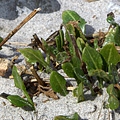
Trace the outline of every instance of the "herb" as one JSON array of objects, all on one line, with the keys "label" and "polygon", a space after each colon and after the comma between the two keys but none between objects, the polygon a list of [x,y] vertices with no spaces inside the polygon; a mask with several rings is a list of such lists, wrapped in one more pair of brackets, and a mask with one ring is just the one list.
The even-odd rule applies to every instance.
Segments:
[{"label": "herb", "polygon": [[[51,74],[50,77],[50,85],[54,92],[57,92],[64,96],[68,93],[66,85],[67,83],[64,77],[57,72],[58,68],[56,67],[59,66],[59,68],[64,70],[68,77],[73,78],[75,79],[78,85],[76,86],[77,88],[73,91],[74,95],[78,97],[78,102],[85,100],[83,90],[85,87],[92,91],[90,92],[95,95],[100,92],[104,86],[105,88],[105,84],[109,84],[108,88],[115,90],[118,95],[120,89],[116,89],[114,87],[115,84],[118,84],[118,78],[115,76],[118,76],[117,69],[110,69],[117,67],[117,65],[120,61],[120,56],[116,48],[116,45],[119,45],[119,34],[120,26],[116,23],[115,22],[113,16],[108,15],[107,21],[110,23],[110,28],[107,33],[99,33],[97,37],[93,38],[95,37],[90,38],[85,35],[85,29],[86,21],[82,18],[75,12],[70,10],[65,10],[62,14],[63,23],[58,31],[53,34],[45,41],[43,39],[39,40],[41,44],[39,47],[41,48],[48,57],[46,58],[48,62],[46,63],[45,59],[43,58],[42,54],[39,50],[35,50],[28,48],[18,50],[25,56],[25,57],[29,63],[33,64],[37,62],[43,67],[44,71],[45,71]],[[114,95],[115,93],[115,92],[110,92],[110,89],[106,89],[110,97],[109,98],[108,102],[111,109],[115,109],[119,107],[119,102],[118,97]],[[98,86],[94,86],[96,81],[98,82]],[[95,91],[96,87],[99,91]],[[111,104],[115,103],[115,107]],[[65,30],[65,31],[62,30],[63,26]],[[100,36],[102,34],[102,39]],[[36,42],[38,43],[37,39]]]},{"label": "herb", "polygon": [[[85,35],[85,29],[86,21],[75,12],[70,10],[67,10],[62,13],[63,22],[59,30],[54,32],[48,39],[44,40],[43,38],[39,39],[35,33],[34,38],[31,44],[29,44],[32,48],[19,49],[19,52],[25,56],[27,62],[33,66],[32,70],[33,76],[37,79],[37,83],[36,90],[44,93],[50,97],[57,98],[55,93],[59,93],[64,96],[68,94],[68,89],[67,91],[68,84],[66,80],[64,75],[63,77],[58,71],[59,69],[63,69],[63,70],[69,78],[74,78],[77,84],[76,88],[73,90],[74,96],[78,97],[78,102],[85,101],[84,92],[84,88],[91,90],[91,94],[94,95],[101,94],[102,88],[107,86],[107,91],[109,96],[107,108],[108,107],[111,109],[117,109],[119,106],[120,93],[119,76],[117,69],[119,65],[120,60],[120,56],[118,52],[118,48],[120,44],[120,37],[119,33],[120,31],[120,27],[114,20],[113,14],[108,14],[107,20],[110,24],[110,27],[107,33],[100,32],[91,36]],[[16,87],[22,90],[25,95],[27,100],[22,99],[17,96],[8,96],[8,99],[15,105],[21,107],[26,106],[26,105],[30,107],[34,110],[33,102],[30,98],[20,77],[15,66],[13,68],[13,74],[15,82]],[[39,69],[40,70],[49,74],[50,74],[50,79],[49,83],[40,78],[37,73]],[[59,119],[58,120],[66,117],[60,116],[55,118],[55,120]],[[38,49],[40,48],[42,49],[43,53]],[[17,100],[21,100],[18,104]],[[51,87],[53,91],[50,92]],[[37,70],[35,66],[36,66],[37,64]],[[43,55],[44,52],[45,58]],[[96,85],[95,83],[99,83]]]}]

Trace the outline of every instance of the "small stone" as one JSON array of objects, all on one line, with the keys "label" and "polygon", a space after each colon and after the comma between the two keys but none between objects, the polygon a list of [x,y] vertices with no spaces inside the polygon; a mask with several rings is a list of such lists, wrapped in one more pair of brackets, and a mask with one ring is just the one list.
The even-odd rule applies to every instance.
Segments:
[{"label": "small stone", "polygon": [[4,58],[0,58],[0,76],[4,76],[9,66],[10,62],[9,60]]}]

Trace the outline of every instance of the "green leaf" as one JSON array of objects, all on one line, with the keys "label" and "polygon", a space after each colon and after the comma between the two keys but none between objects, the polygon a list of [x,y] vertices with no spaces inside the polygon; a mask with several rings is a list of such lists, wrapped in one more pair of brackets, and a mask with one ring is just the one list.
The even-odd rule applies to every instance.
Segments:
[{"label": "green leaf", "polygon": [[113,84],[110,84],[107,88],[107,92],[109,95],[113,95],[117,98],[118,97],[118,93],[116,89],[115,89]]},{"label": "green leaf", "polygon": [[15,66],[13,66],[12,73],[14,80],[15,86],[23,91],[27,90],[26,89],[22,79],[21,78],[17,71],[17,67]]},{"label": "green leaf", "polygon": [[68,47],[69,45],[69,52],[70,50],[71,55],[76,55],[75,50],[71,36],[75,37],[75,27],[74,29],[73,25],[69,24],[66,26],[66,30],[67,28],[65,35],[66,35],[66,39],[69,43]]},{"label": "green leaf", "polygon": [[79,120],[80,118],[78,114],[79,113],[74,113],[74,114],[67,116],[61,116],[63,115],[57,116],[53,119],[55,120]]},{"label": "green leaf", "polygon": [[81,102],[85,100],[83,90],[83,82],[81,82],[78,86],[78,87],[73,90],[73,96],[78,97],[78,102]]},{"label": "green leaf", "polygon": [[103,65],[102,59],[99,53],[93,48],[89,46],[86,46],[83,51],[82,58],[82,60],[86,63],[88,72],[89,75],[90,73],[91,70],[102,69],[102,65]]},{"label": "green leaf", "polygon": [[26,90],[25,86],[22,79],[21,78],[17,71],[17,67],[15,66],[13,66],[12,73],[14,79],[14,83],[17,88],[21,89],[29,102],[34,106],[34,104],[31,99],[27,91]]},{"label": "green leaf", "polygon": [[60,50],[60,53],[63,49],[64,41],[64,35],[63,30],[59,30],[59,35],[55,37],[57,48],[59,52]]},{"label": "green leaf", "polygon": [[78,102],[81,102],[85,100],[83,90],[83,82],[81,82],[78,87],[77,90],[78,88]]},{"label": "green leaf", "polygon": [[72,56],[71,61],[71,62],[74,68],[75,67],[81,67],[82,63],[80,59],[76,56]]},{"label": "green leaf", "polygon": [[97,49],[99,48],[98,41],[97,37],[94,41],[94,48]]},{"label": "green leaf", "polygon": [[82,52],[85,46],[85,43],[83,39],[79,37],[78,37],[76,41],[78,47],[81,52]]},{"label": "green leaf", "polygon": [[110,79],[111,83],[115,84],[119,83],[120,76],[119,78],[118,70],[116,66],[116,65],[111,64],[110,66],[109,64],[109,67],[108,72],[111,77],[111,81]]},{"label": "green leaf", "polygon": [[[76,36],[75,29],[73,25],[74,24],[66,24],[66,33],[68,30],[69,34],[69,35],[73,35]],[[69,42],[72,41],[71,39],[69,39],[71,40],[67,39]]]},{"label": "green leaf", "polygon": [[69,62],[67,62],[63,64],[62,67],[62,68],[67,75],[72,78],[74,78],[75,77],[73,65]]},{"label": "green leaf", "polygon": [[107,89],[107,93],[109,94],[109,100],[108,98],[109,105],[108,105],[110,109],[113,109],[111,110],[116,109],[119,107],[119,100],[116,98],[118,98],[118,94],[117,89],[115,89],[113,84],[110,84]]},{"label": "green leaf", "polygon": [[84,73],[81,68],[77,67],[75,67],[74,70],[74,72],[77,78],[76,79],[77,83],[80,84],[80,83],[85,81],[86,79],[85,75],[84,74]]},{"label": "green leaf", "polygon": [[110,80],[110,76],[104,71],[100,69],[98,69],[90,71],[89,75],[91,76],[95,76],[101,78],[101,79],[109,81]]},{"label": "green leaf", "polygon": [[113,110],[118,108],[119,106],[119,100],[114,96],[110,96],[108,100],[109,104],[109,108]]},{"label": "green leaf", "polygon": [[113,43],[118,46],[120,46],[120,33],[119,35],[120,31],[120,26],[118,25],[115,27],[110,29],[107,35],[106,36],[103,46],[104,46],[109,43]]},{"label": "green leaf", "polygon": [[114,44],[112,43],[108,43],[110,44],[106,44],[101,50],[100,53],[104,59],[107,64],[108,65],[112,65],[110,64],[116,65],[120,60],[120,56],[117,50],[116,49]]},{"label": "green leaf", "polygon": [[73,91],[73,95],[74,97],[78,97],[78,89],[76,87]]},{"label": "green leaf", "polygon": [[47,61],[46,63],[41,52],[39,51],[41,50],[35,50],[31,48],[25,48],[23,49],[19,49],[20,53],[22,53],[24,55],[28,62],[32,63],[30,64],[36,64],[34,63],[38,62],[44,66],[44,67],[48,67]]},{"label": "green leaf", "polygon": [[70,22],[71,21],[79,21],[79,26],[84,34],[85,31],[85,27],[86,21],[81,17],[74,11],[70,10],[66,10],[65,12],[64,10],[62,14],[63,24],[66,24]]},{"label": "green leaf", "polygon": [[84,41],[88,41],[87,40],[83,32],[79,26],[79,22],[77,22],[75,26],[74,24],[75,30],[76,37],[75,35],[76,39],[79,37],[83,39]]},{"label": "green leaf", "polygon": [[7,98],[12,104],[18,107],[23,107],[27,106],[31,108],[33,111],[34,109],[33,105],[32,105],[26,100],[22,98],[17,95],[9,95]]},{"label": "green leaf", "polygon": [[54,91],[59,93],[64,96],[68,94],[66,86],[66,81],[63,76],[58,73],[59,72],[53,71],[52,70],[50,77],[50,84],[51,86]]}]

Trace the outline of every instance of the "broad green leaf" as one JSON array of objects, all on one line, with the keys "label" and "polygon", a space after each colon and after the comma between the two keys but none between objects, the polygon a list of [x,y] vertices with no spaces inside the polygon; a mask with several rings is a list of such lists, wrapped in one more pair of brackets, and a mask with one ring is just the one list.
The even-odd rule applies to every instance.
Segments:
[{"label": "broad green leaf", "polygon": [[53,119],[55,120],[80,120],[80,118],[78,114],[79,113],[74,113],[74,114],[67,116],[61,116],[63,115],[57,116]]},{"label": "broad green leaf", "polygon": [[117,98],[118,97],[118,93],[116,89],[115,89],[113,84],[110,84],[107,88],[107,93],[112,96],[113,95]]},{"label": "broad green leaf", "polygon": [[119,35],[120,31],[120,26],[118,25],[115,27],[110,29],[107,35],[106,36],[103,46],[104,46],[109,43],[113,43],[118,46],[120,46],[120,33]]},{"label": "broad green leaf", "polygon": [[21,89],[29,102],[34,106],[32,101],[27,91],[26,90],[25,86],[22,79],[21,78],[17,71],[17,67],[15,66],[13,66],[12,73],[14,79],[14,83],[17,88]]},{"label": "broad green leaf", "polygon": [[12,104],[18,107],[23,107],[27,106],[31,108],[33,110],[34,110],[34,106],[32,105],[26,100],[22,98],[17,95],[9,95],[7,98]]},{"label": "broad green leaf", "polygon": [[41,52],[39,51],[41,50],[35,50],[31,48],[25,48],[23,49],[19,49],[20,53],[22,53],[24,55],[28,62],[32,63],[30,64],[36,64],[34,63],[38,62],[44,66],[44,67],[48,67],[47,61],[46,63]]},{"label": "broad green leaf", "polygon": [[119,106],[119,100],[116,98],[120,97],[118,95],[117,89],[115,89],[113,84],[110,84],[107,88],[107,93],[109,94],[109,98],[108,99],[109,105],[108,105],[110,109],[117,109]]},{"label": "broad green leaf", "polygon": [[102,69],[102,65],[103,65],[102,59],[99,53],[93,48],[89,46],[86,46],[83,51],[82,58],[82,60],[86,63],[88,72],[90,75],[90,72],[91,70]]},{"label": "broad green leaf", "polygon": [[68,94],[66,86],[66,81],[63,76],[58,73],[59,72],[53,71],[52,70],[50,77],[50,84],[51,86],[54,91],[59,93],[64,96]]},{"label": "broad green leaf", "polygon": [[113,94],[112,96],[110,95],[108,100],[109,104],[109,108],[113,110],[117,109],[119,106],[119,101]]},{"label": "broad green leaf", "polygon": [[81,61],[77,56],[73,56],[72,55],[71,62],[74,68],[75,67],[81,67],[82,62]]},{"label": "broad green leaf", "polygon": [[62,67],[62,68],[67,75],[72,78],[76,77],[75,76],[74,72],[74,68],[72,64],[69,62],[67,62],[63,64]]},{"label": "broad green leaf", "polygon": [[70,22],[71,21],[79,21],[79,26],[84,34],[85,30],[85,27],[86,21],[81,17],[74,11],[70,10],[65,10],[67,11],[63,11],[62,16],[63,24],[66,24]]},{"label": "broad green leaf", "polygon": [[101,49],[100,53],[104,59],[107,64],[108,65],[112,65],[110,64],[116,65],[120,60],[120,56],[117,50],[116,49],[114,44],[110,43],[108,44],[107,44]]}]

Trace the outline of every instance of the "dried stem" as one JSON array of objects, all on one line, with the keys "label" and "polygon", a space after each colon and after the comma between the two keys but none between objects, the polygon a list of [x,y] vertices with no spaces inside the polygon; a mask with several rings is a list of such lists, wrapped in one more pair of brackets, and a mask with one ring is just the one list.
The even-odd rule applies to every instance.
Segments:
[{"label": "dried stem", "polygon": [[20,42],[8,42],[4,44],[7,45],[15,45],[18,46],[16,45],[23,46],[28,46],[28,44]]},{"label": "dried stem", "polygon": [[0,44],[0,47],[6,43],[18,30],[32,18],[36,15],[35,14],[41,10],[39,7],[38,9],[36,9],[29,14],[16,28],[8,34],[9,35],[5,38],[3,40]]},{"label": "dried stem", "polygon": [[41,41],[40,40],[37,35],[38,34],[34,34],[33,36],[37,45],[45,52],[44,48]]},{"label": "dried stem", "polygon": [[36,79],[39,85],[44,86],[45,86],[45,82],[39,77],[37,73],[33,67],[31,67],[31,71],[34,76]]}]

